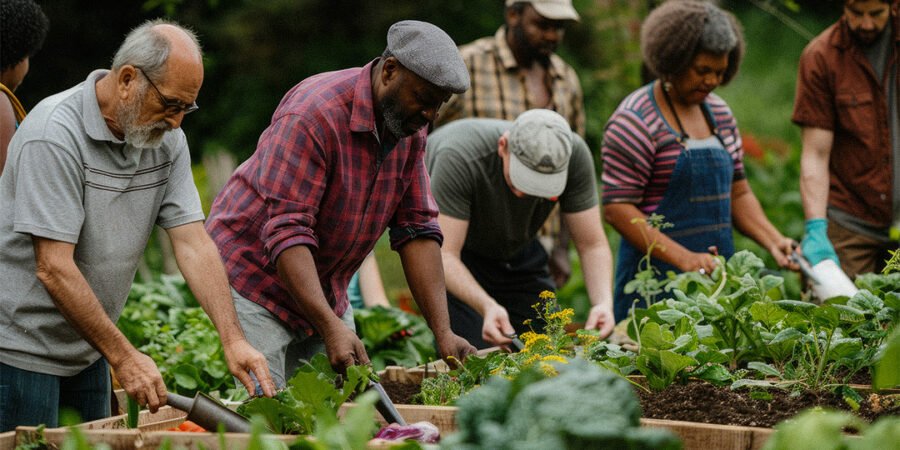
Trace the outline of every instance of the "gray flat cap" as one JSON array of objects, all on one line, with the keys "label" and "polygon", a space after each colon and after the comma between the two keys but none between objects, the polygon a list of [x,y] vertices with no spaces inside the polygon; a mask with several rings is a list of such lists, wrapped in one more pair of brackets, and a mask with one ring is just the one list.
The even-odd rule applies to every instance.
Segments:
[{"label": "gray flat cap", "polygon": [[423,79],[442,89],[446,89],[453,93],[464,93],[470,86],[470,80],[468,71],[453,40],[443,30],[432,24],[419,21],[407,20],[396,23],[390,27],[387,37],[387,49],[402,65],[416,74]]}]

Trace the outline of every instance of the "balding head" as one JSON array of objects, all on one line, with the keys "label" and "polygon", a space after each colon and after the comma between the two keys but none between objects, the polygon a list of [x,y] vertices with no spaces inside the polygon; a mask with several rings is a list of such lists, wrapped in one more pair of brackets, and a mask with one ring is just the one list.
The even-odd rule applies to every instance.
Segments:
[{"label": "balding head", "polygon": [[118,50],[112,62],[112,70],[117,71],[127,65],[140,67],[150,78],[162,80],[167,74],[167,64],[174,63],[186,68],[192,66],[200,71],[202,78],[202,52],[196,36],[193,32],[175,23],[161,19],[157,19],[145,22],[130,32]]}]

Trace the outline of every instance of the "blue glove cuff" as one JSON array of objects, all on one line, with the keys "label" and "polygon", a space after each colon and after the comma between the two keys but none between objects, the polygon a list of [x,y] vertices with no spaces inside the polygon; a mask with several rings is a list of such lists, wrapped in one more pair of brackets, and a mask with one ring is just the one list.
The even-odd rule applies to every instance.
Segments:
[{"label": "blue glove cuff", "polygon": [[823,218],[814,218],[806,221],[805,227],[807,234],[812,234],[818,232],[827,232],[827,219]]},{"label": "blue glove cuff", "polygon": [[806,235],[801,243],[803,253],[811,265],[815,265],[825,259],[831,259],[839,264],[838,258],[830,241],[827,235],[827,219],[823,218],[814,218],[806,221]]}]

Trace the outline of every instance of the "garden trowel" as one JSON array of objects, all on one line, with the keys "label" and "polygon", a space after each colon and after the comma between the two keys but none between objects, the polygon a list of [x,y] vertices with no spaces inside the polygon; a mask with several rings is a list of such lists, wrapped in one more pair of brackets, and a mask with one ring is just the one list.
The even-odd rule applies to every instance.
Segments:
[{"label": "garden trowel", "polygon": [[223,424],[227,432],[249,433],[251,428],[250,421],[203,393],[198,391],[192,399],[172,392],[167,393],[167,404],[177,409],[187,412],[187,419],[202,427],[208,431],[215,432],[219,424]]},{"label": "garden trowel", "polygon": [[375,405],[377,410],[388,423],[396,423],[402,426],[407,426],[407,423],[399,413],[391,400],[380,383],[370,380],[368,385],[368,389],[373,390],[378,393],[379,398]]}]

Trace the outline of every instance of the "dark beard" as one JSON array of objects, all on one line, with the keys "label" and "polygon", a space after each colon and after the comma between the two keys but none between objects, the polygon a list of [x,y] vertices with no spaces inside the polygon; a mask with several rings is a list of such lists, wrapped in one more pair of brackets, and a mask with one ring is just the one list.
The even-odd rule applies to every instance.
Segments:
[{"label": "dark beard", "polygon": [[408,131],[404,129],[404,122],[399,104],[393,96],[387,96],[381,100],[381,110],[385,128],[395,137],[399,139],[412,135],[419,130]]},{"label": "dark beard", "polygon": [[550,61],[550,54],[546,55],[534,49],[529,43],[524,31],[523,26],[520,24],[510,28],[509,31],[511,34],[513,42],[520,55],[524,60],[520,62],[522,66],[527,66],[534,62],[536,62],[544,66],[548,66]]}]

